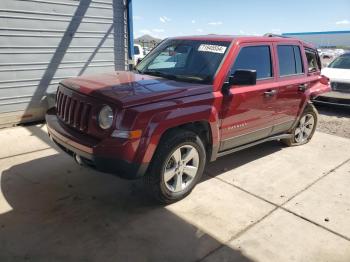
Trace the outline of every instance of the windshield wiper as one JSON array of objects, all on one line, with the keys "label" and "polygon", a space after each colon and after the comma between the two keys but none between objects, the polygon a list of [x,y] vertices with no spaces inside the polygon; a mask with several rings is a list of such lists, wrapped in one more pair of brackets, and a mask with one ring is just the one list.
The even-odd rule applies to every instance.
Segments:
[{"label": "windshield wiper", "polygon": [[145,70],[147,71],[143,71],[142,73],[165,78],[173,80],[176,80],[190,82],[201,82],[199,83],[207,82],[211,80],[211,76],[203,77],[187,75],[178,75],[168,74],[163,72],[150,70]]},{"label": "windshield wiper", "polygon": [[142,71],[136,68],[134,68],[133,71],[135,71],[140,74],[144,74],[141,72]]},{"label": "windshield wiper", "polygon": [[188,81],[193,82],[206,82],[210,80],[211,78],[209,76],[205,77],[194,76],[190,75],[176,75],[177,79],[180,80]]},{"label": "windshield wiper", "polygon": [[168,74],[163,72],[150,70],[147,70],[142,72],[143,74],[147,74],[155,76],[164,77],[162,78],[173,79],[171,80],[177,79],[177,76],[176,75]]}]

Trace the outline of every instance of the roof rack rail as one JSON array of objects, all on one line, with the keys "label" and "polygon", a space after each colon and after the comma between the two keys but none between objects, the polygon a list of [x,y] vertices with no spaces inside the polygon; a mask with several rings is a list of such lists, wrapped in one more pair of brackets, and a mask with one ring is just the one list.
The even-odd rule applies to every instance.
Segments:
[{"label": "roof rack rail", "polygon": [[271,33],[267,33],[262,36],[269,37],[277,37],[286,38],[290,38],[290,37],[278,34]]}]

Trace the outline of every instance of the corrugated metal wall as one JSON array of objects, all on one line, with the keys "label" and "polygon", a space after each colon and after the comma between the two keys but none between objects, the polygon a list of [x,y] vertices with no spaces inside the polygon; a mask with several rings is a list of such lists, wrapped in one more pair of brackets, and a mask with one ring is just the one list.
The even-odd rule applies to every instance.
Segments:
[{"label": "corrugated metal wall", "polygon": [[299,33],[285,33],[284,35],[300,39],[306,42],[314,44],[317,47],[350,47],[350,31],[329,31],[327,32],[321,32]]},{"label": "corrugated metal wall", "polygon": [[48,104],[44,98],[47,92],[54,92],[59,81],[65,78],[90,73],[96,73],[117,70],[124,70],[128,68],[128,41],[126,0],[82,0],[78,1],[70,0],[0,0],[0,126],[6,125],[10,123],[31,121],[42,118]]}]

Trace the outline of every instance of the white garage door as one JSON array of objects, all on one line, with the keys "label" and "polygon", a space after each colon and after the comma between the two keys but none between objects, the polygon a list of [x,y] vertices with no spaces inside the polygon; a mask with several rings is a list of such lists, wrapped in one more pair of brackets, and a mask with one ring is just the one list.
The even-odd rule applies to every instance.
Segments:
[{"label": "white garage door", "polygon": [[128,65],[127,45],[128,41],[127,12],[126,0],[83,0],[79,1],[69,0],[0,0],[0,126],[21,122],[25,122],[42,119],[47,107],[47,102],[45,98],[47,92],[54,92],[59,81],[65,78],[85,74],[127,69]]}]

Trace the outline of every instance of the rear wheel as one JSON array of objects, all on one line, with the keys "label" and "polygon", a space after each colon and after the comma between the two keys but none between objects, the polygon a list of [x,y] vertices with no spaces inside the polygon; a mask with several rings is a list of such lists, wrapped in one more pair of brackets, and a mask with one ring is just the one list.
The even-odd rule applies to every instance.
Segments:
[{"label": "rear wheel", "polygon": [[298,124],[296,126],[292,131],[292,137],[288,139],[283,139],[282,142],[289,146],[292,146],[305,144],[309,142],[313,136],[316,129],[318,117],[318,114],[316,108],[312,105],[311,104],[307,106],[299,120]]},{"label": "rear wheel", "polygon": [[178,201],[188,195],[200,179],[202,175],[206,161],[206,154],[204,145],[198,135],[190,131],[176,130],[175,132],[171,132],[163,139],[161,141],[152,161],[150,168],[145,177],[145,180],[152,194],[162,203],[170,203]]}]

